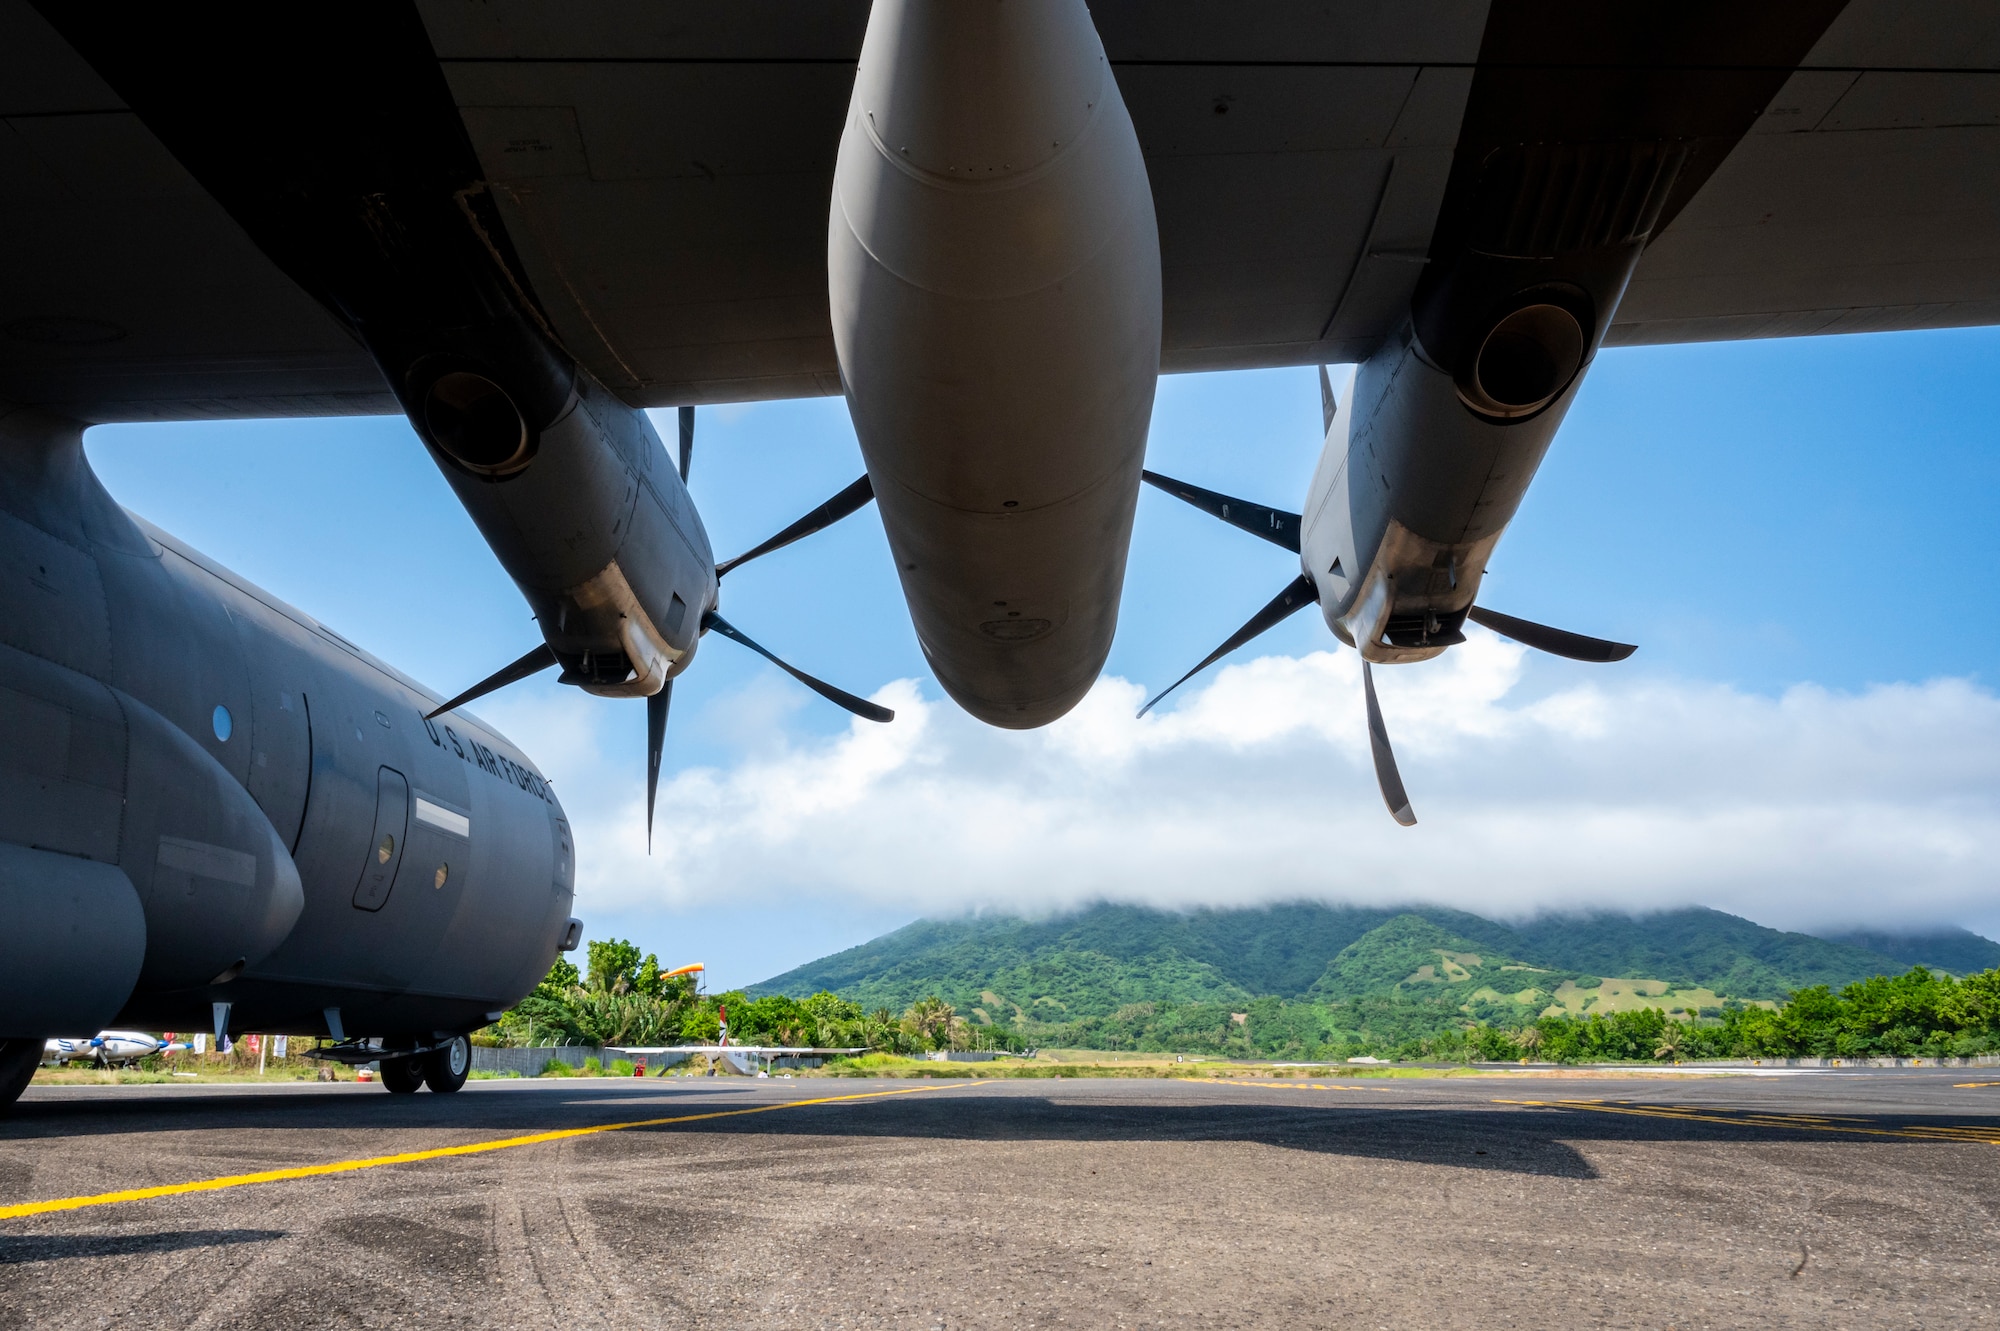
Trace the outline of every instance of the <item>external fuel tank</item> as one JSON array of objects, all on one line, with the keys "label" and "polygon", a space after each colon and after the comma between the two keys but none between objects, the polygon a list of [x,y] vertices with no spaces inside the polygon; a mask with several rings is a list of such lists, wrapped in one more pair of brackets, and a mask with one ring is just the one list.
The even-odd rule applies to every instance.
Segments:
[{"label": "external fuel tank", "polygon": [[1112,642],[1159,362],[1162,287],[1153,203],[1137,136],[1082,0],[875,0],[838,157],[827,252],[833,329],[847,400],[920,643],[942,687],[979,720],[1010,728],[1040,727],[1067,712],[1093,684]]}]

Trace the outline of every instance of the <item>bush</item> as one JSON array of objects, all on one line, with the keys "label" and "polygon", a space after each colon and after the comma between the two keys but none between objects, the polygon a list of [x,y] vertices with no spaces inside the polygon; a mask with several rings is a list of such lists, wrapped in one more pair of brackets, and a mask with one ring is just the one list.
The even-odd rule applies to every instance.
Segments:
[{"label": "bush", "polygon": [[589,1076],[597,1076],[602,1074],[602,1065],[599,1059],[593,1056],[585,1059],[582,1065],[580,1075]]},{"label": "bush", "polygon": [[550,1058],[543,1065],[538,1075],[546,1077],[567,1077],[573,1075],[573,1070],[569,1064],[559,1058]]},{"label": "bush", "polygon": [[609,1075],[624,1077],[632,1077],[637,1069],[632,1061],[624,1059],[617,1059],[610,1064]]}]

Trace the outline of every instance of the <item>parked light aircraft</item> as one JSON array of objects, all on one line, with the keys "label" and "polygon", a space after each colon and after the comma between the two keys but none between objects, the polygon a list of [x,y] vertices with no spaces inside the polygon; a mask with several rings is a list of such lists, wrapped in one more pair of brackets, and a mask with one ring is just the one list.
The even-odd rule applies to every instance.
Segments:
[{"label": "parked light aircraft", "polygon": [[104,1064],[130,1063],[144,1057],[191,1049],[190,1043],[166,1040],[143,1032],[120,1030],[105,1030],[92,1037],[50,1038],[44,1045],[43,1062],[89,1061]]},{"label": "parked light aircraft", "polygon": [[[524,994],[576,935],[570,826],[544,776],[462,704],[538,667],[592,693],[648,698],[650,788],[657,783],[669,691],[706,629],[745,641],[718,613],[722,575],[683,484],[698,404],[844,392],[867,473],[755,554],[876,502],[924,653],[947,693],[986,722],[1024,728],[1060,717],[1095,680],[1113,634],[1157,374],[1271,365],[1360,365],[1299,524],[1301,569],[1331,626],[1377,665],[1446,647],[1476,607],[1477,578],[1600,346],[2000,321],[2000,12],[1984,4],[1838,0],[1607,6],[1588,0],[1096,0],[612,0],[585,10],[547,0],[397,0],[365,7],[96,7],[0,0],[7,272],[0,287],[0,1102],[19,1093],[51,1033],[119,1024],[314,1034],[440,1090],[463,1079],[466,1033]],[[542,644],[450,703],[119,508],[91,475],[80,440],[94,422],[402,412],[535,612]],[[683,408],[672,461],[644,409]],[[807,678],[851,711],[873,706]]]},{"label": "parked light aircraft", "polygon": [[712,1044],[685,1044],[669,1046],[623,1046],[606,1049],[621,1056],[647,1060],[650,1067],[663,1074],[666,1069],[700,1055],[706,1059],[711,1076],[725,1065],[741,1075],[767,1074],[779,1058],[820,1058],[861,1055],[869,1052],[865,1046],[849,1047],[787,1046],[730,1044],[724,1039]]}]

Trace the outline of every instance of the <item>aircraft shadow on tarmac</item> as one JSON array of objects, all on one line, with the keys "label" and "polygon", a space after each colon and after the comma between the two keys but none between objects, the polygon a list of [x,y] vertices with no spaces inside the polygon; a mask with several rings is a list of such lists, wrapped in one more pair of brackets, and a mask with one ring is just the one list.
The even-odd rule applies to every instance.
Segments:
[{"label": "aircraft shadow on tarmac", "polygon": [[[1591,1140],[1659,1143],[1810,1142],[1824,1146],[1900,1144],[1910,1138],[1830,1132],[1758,1122],[1726,1122],[1567,1110],[1519,1110],[1510,1106],[1430,1108],[1381,1096],[1363,1104],[1332,1098],[1340,1092],[1295,1092],[1267,1103],[1245,1103],[1218,1089],[1215,1101],[1092,1102],[941,1087],[939,1092],[632,1129],[578,1139],[570,1148],[589,1155],[626,1153],[648,1138],[694,1134],[759,1138],[795,1163],[805,1164],[814,1140],[886,1138],[1091,1142],[1246,1142],[1308,1152],[1578,1179],[1598,1176],[1576,1145]],[[347,1134],[339,1153],[394,1149],[378,1131],[451,1128],[477,1134],[506,1135],[738,1108],[736,1087],[704,1088],[700,1095],[490,1095],[437,1097],[240,1095],[121,1100],[23,1101],[0,1132],[0,1144],[148,1132],[256,1131]],[[1994,1116],[1976,1113],[1869,1115],[1866,1126],[1906,1133],[1989,1124]],[[707,1161],[691,1167],[761,1169],[775,1163],[768,1150],[741,1162]],[[323,1140],[301,1154],[301,1163],[328,1154]]]},{"label": "aircraft shadow on tarmac", "polygon": [[48,1234],[25,1236],[0,1236],[0,1267],[70,1258],[134,1256],[264,1242],[288,1237],[289,1230],[200,1229],[121,1234]]}]

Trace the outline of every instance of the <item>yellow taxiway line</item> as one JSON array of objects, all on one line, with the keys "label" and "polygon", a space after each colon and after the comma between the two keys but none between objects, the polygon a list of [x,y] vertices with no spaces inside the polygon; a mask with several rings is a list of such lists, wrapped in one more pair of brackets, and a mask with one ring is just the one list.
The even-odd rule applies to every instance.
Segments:
[{"label": "yellow taxiway line", "polygon": [[1246,1079],[1217,1078],[1200,1080],[1194,1084],[1218,1086],[1239,1086],[1263,1089],[1364,1091],[1377,1091],[1392,1092],[1394,1088],[1385,1086],[1352,1086],[1280,1081],[1263,1082]]},{"label": "yellow taxiway line", "polygon": [[467,1144],[342,1161],[227,1176],[188,1182],[0,1206],[0,1219],[12,1219],[43,1214],[359,1171],[378,1167],[479,1154],[632,1129],[690,1123],[804,1107],[866,1100],[955,1088],[957,1083],[796,1100],[775,1104],[557,1130]]},{"label": "yellow taxiway line", "polygon": [[1933,1127],[1891,1128],[1833,1123],[1813,1116],[1758,1112],[1698,1111],[1690,1107],[1653,1106],[1586,1100],[1527,1100],[1495,1099],[1493,1103],[1520,1106],[1619,1114],[1726,1125],[1901,1138],[1911,1140],[1968,1142],[2000,1146],[2000,1127],[1978,1127],[1963,1125],[1940,1125]]}]

